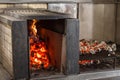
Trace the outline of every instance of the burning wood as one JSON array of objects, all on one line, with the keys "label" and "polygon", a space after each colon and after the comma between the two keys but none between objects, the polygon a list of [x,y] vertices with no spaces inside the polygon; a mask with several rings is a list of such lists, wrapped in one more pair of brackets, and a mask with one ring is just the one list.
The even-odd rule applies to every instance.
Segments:
[{"label": "burning wood", "polygon": [[45,42],[44,42],[40,40],[39,41],[39,36],[37,34],[36,24],[35,26],[36,22],[38,21],[34,19],[32,22],[31,26],[30,27],[30,40],[29,38],[30,44],[30,66],[31,70],[45,69],[49,68],[50,63],[48,55],[48,53]]},{"label": "burning wood", "polygon": [[[83,54],[95,54],[99,52],[99,53],[104,50],[109,52],[110,54],[107,55],[110,56],[111,54],[115,54],[116,48],[116,44],[112,42],[110,42],[106,43],[105,41],[101,41],[101,42],[94,40],[95,41],[90,40],[92,41],[88,41],[84,39],[79,41],[81,42],[79,43],[80,47],[80,53]],[[81,60],[80,59],[79,64],[83,65],[87,65],[94,64],[94,62],[96,62],[100,63],[100,60]]]},{"label": "burning wood", "polygon": [[99,51],[105,50],[111,53],[112,52],[113,54],[115,50],[116,52],[116,44],[114,43],[110,44],[112,43],[106,43],[105,41],[101,41],[101,42],[95,40],[93,41],[88,41],[83,39],[84,40],[80,40],[79,46],[80,44],[80,52],[83,54],[91,54],[89,53],[94,54],[96,54],[96,52],[101,52]]},{"label": "burning wood", "polygon": [[100,60],[82,60],[78,62],[80,63],[78,64],[85,65],[90,65],[95,63],[96,64],[100,64]]},{"label": "burning wood", "polygon": [[78,62],[80,63],[79,64],[83,65],[87,65],[92,64],[94,60],[82,60]]}]

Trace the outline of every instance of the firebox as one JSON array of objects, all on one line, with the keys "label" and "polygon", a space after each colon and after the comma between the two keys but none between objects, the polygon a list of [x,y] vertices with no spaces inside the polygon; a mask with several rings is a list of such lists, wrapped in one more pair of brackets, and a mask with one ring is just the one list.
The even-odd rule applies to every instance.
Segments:
[{"label": "firebox", "polygon": [[[9,63],[8,65],[4,65],[4,66],[9,73],[13,76],[13,79],[20,79],[39,78],[54,75],[58,74],[57,75],[61,74],[64,75],[75,74],[79,73],[79,62],[78,64],[79,58],[79,23],[78,19],[76,19],[72,18],[69,14],[66,14],[58,13],[46,10],[32,9],[9,9],[4,11],[4,15],[0,16],[1,25],[2,23],[4,28],[5,27],[9,29],[11,36],[11,40],[10,44],[11,50],[9,57],[10,57]],[[8,70],[8,68],[9,64],[11,66]]]}]

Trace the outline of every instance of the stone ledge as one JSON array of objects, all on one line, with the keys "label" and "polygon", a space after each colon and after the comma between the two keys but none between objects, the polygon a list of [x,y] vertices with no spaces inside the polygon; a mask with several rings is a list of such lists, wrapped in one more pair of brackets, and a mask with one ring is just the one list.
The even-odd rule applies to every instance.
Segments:
[{"label": "stone ledge", "polygon": [[114,3],[116,1],[114,0],[0,0],[0,3]]},{"label": "stone ledge", "polygon": [[100,4],[104,4],[109,3],[107,4],[115,3],[115,0],[79,0],[79,3],[93,3]]},{"label": "stone ledge", "polygon": [[[61,77],[56,78],[46,79],[44,80],[91,80],[95,79],[106,78],[113,77],[120,76],[120,70],[112,70],[114,71],[110,71],[96,72],[86,73],[75,75],[64,76],[60,78]],[[39,80],[39,78],[35,78],[37,79],[29,79],[32,80]]]}]

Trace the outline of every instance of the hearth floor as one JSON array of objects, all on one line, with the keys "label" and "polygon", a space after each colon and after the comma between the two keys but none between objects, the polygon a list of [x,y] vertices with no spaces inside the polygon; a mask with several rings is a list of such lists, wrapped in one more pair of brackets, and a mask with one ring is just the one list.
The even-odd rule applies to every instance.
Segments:
[{"label": "hearth floor", "polygon": [[10,74],[4,69],[1,63],[0,64],[0,80],[10,80],[11,78]]},{"label": "hearth floor", "polygon": [[[112,70],[114,71],[110,71],[106,72],[107,71],[103,72],[98,72],[92,73],[82,74],[67,76],[57,76],[57,78],[53,79],[47,79],[46,80],[120,80],[120,70]],[[0,80],[11,80],[11,76],[9,74],[2,66],[2,64],[0,64]],[[40,80],[42,79],[36,79],[29,79],[32,80]],[[45,80],[46,79],[44,79],[41,80],[44,80]],[[92,78],[94,79],[91,79]]]},{"label": "hearth floor", "polygon": [[115,77],[104,78],[98,79],[92,79],[95,80],[120,80],[120,76],[117,76]]}]

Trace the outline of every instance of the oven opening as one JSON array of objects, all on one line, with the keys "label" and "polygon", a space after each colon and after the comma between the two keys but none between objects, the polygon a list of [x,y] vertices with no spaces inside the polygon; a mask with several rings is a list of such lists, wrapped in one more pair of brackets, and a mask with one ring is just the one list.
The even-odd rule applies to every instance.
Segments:
[{"label": "oven opening", "polygon": [[62,54],[62,34],[63,36],[62,32],[64,31],[60,30],[62,31],[56,31],[58,30],[52,27],[56,27],[60,28],[61,26],[63,27],[62,30],[64,27],[65,26],[61,25],[63,22],[63,20],[38,20],[34,19],[32,20],[28,20],[28,26],[29,42],[29,62],[30,76],[33,77],[40,76],[38,77],[43,77],[53,75],[62,74],[61,60]]}]

